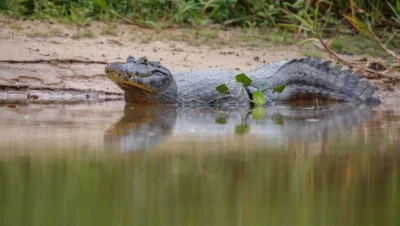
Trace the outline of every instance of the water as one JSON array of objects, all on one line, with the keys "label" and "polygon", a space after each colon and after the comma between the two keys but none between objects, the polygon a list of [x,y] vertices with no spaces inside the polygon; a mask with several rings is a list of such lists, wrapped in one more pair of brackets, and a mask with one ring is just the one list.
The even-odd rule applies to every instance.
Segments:
[{"label": "water", "polygon": [[0,225],[247,225],[400,225],[400,111],[392,106],[369,107],[364,105],[340,104],[325,106],[320,111],[304,110],[302,106],[282,106],[278,108],[268,108],[262,120],[255,120],[248,109],[222,110],[218,112],[209,108],[194,109],[159,106],[148,107],[126,105],[122,102],[107,102],[103,103],[66,105],[46,104],[17,105],[5,104],[0,106]]}]

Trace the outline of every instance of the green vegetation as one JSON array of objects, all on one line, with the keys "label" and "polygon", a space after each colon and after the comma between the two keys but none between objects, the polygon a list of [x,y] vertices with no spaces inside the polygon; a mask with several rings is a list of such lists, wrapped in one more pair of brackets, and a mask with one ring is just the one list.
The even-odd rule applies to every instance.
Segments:
[{"label": "green vegetation", "polygon": [[57,37],[61,37],[63,34],[61,30],[56,28],[52,28],[49,32],[38,32],[40,31],[31,32],[27,33],[27,37],[34,38],[46,38]]},{"label": "green vegetation", "polygon": [[[310,0],[290,0],[286,1],[264,0],[245,0],[241,1],[233,0],[212,1],[208,0],[187,0],[177,1],[155,0],[73,0],[69,1],[61,0],[0,0],[0,9],[6,14],[14,16],[42,18],[43,19],[56,18],[61,16],[68,18],[68,20],[81,26],[85,26],[93,20],[102,20],[107,21],[121,19],[145,26],[152,26],[174,24],[204,25],[209,23],[229,25],[239,25],[245,27],[268,26],[275,26],[283,22],[294,21],[292,13],[302,16],[313,11],[319,3],[322,21],[327,22],[332,25],[337,25],[341,23],[343,14],[359,14],[363,12],[368,13],[375,24],[380,26],[382,21],[391,19],[400,21],[400,4],[398,0],[379,1],[371,0],[359,0],[349,1],[345,0],[333,1],[319,1],[323,4]],[[357,11],[352,8],[352,4],[356,6]]]},{"label": "green vegetation", "polygon": [[[350,55],[358,55],[367,54],[372,56],[376,56],[383,57],[385,54],[385,52],[379,48],[379,44],[372,40],[368,39],[361,35],[347,36],[349,35],[341,35],[334,39],[331,44],[330,48],[338,53]],[[388,46],[392,48],[396,48],[400,47],[400,39],[396,39],[398,40],[393,40],[388,43]]]},{"label": "green vegetation", "polygon": [[[245,95],[245,87],[251,85],[252,81],[246,74],[243,73],[236,75],[236,81],[241,84],[241,96],[245,99],[254,104],[257,107],[254,109],[252,109],[252,113],[253,119],[258,120],[263,118],[265,114],[265,110],[264,105],[266,103],[266,99],[263,92],[269,89],[273,89],[273,94],[274,92],[278,93],[278,102],[280,102],[280,95],[286,87],[286,84],[282,84],[274,88],[271,88],[271,85],[267,82],[260,83],[257,87],[257,91],[252,94],[252,99],[248,99]],[[216,103],[217,111],[219,106],[219,100],[222,95],[229,95],[230,91],[226,84],[222,84],[216,87],[216,91],[218,92]]]},{"label": "green vegetation", "polygon": [[95,34],[93,32],[89,31],[79,31],[74,34],[72,36],[73,39],[91,38],[94,38],[95,36]]},{"label": "green vegetation", "polygon": [[322,54],[323,52],[315,47],[313,46],[309,46],[304,48],[302,53],[304,56],[308,56],[318,58],[322,58]]},{"label": "green vegetation", "polygon": [[117,31],[115,26],[107,26],[106,29],[105,27],[101,33],[103,35],[114,36],[118,36],[118,31]]}]

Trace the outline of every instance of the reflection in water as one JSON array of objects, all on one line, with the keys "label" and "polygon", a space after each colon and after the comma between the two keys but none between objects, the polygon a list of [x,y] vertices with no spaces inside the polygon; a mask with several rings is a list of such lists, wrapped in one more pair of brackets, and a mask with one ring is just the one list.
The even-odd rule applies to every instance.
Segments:
[{"label": "reflection in water", "polygon": [[254,112],[250,112],[246,109],[229,110],[225,109],[218,112],[213,108],[174,108],[163,106],[146,107],[142,106],[125,106],[124,101],[73,105],[38,104],[20,105],[0,105],[0,156],[11,155],[48,153],[69,153],[73,150],[83,152],[100,152],[105,150],[120,151],[145,150],[162,151],[247,151],[268,150],[325,152],[330,151],[384,151],[399,150],[400,142],[400,111],[395,108],[384,109],[380,107],[376,109],[363,105],[329,105],[318,111],[285,106],[265,109],[266,115],[257,121],[253,119]]},{"label": "reflection in water", "polygon": [[159,153],[151,154],[130,153],[123,156],[112,156],[92,158],[16,158],[0,161],[0,225],[42,225],[98,225],[186,225],[302,225],[306,226],[343,225],[375,225],[396,226],[400,225],[400,153],[385,154],[355,153],[340,155],[320,155],[261,152],[211,153]]},{"label": "reflection in water", "polygon": [[176,124],[176,110],[174,107],[163,105],[148,105],[145,107],[136,106],[127,104],[124,109],[124,116],[119,120],[110,128],[105,131],[104,139],[106,148],[110,150],[141,150],[150,148],[167,138]]},{"label": "reflection in water", "polygon": [[267,108],[265,116],[255,120],[254,113],[244,108],[231,110],[219,111],[209,107],[193,108],[178,108],[162,106],[138,106],[129,105],[125,106],[124,116],[110,128],[106,130],[104,136],[105,146],[111,150],[122,150],[127,151],[151,149],[164,142],[171,136],[176,137],[182,137],[186,140],[193,140],[206,142],[215,141],[224,142],[223,138],[248,135],[249,139],[258,139],[255,143],[268,141],[275,144],[285,145],[294,142],[299,142],[303,145],[322,143],[323,147],[331,138],[331,134],[344,134],[365,124],[373,118],[373,110],[371,106],[365,105],[358,105],[351,103],[338,103],[325,106],[320,110],[286,107]]}]

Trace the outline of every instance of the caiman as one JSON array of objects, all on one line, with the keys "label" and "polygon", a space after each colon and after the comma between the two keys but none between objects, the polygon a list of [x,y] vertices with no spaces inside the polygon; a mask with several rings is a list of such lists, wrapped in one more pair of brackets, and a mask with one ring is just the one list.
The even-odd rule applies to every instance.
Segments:
[{"label": "caiman", "polygon": [[[252,84],[246,87],[246,92],[241,92],[242,86],[236,82],[234,72],[227,70],[209,70],[177,73],[172,75],[170,71],[158,62],[150,61],[144,56],[137,60],[130,55],[124,64],[113,62],[105,68],[106,75],[110,79],[124,91],[126,103],[171,104],[182,106],[196,106],[215,105],[218,94],[216,87],[224,82],[230,89],[230,95],[224,95],[220,100],[220,104],[224,106],[239,105],[248,105],[253,93],[257,91],[257,86],[265,82],[269,83],[272,89],[286,83],[286,88],[280,95],[280,100],[303,99],[311,99],[315,98],[349,102],[364,102],[380,103],[380,99],[372,96],[376,87],[360,75],[355,74],[349,69],[344,69],[339,65],[332,66],[332,61],[322,62],[318,59],[308,57],[300,59],[294,59],[265,64],[260,68],[247,72],[247,76],[252,79]],[[278,100],[278,95],[269,89],[263,92],[267,100],[267,104],[272,104]]]}]

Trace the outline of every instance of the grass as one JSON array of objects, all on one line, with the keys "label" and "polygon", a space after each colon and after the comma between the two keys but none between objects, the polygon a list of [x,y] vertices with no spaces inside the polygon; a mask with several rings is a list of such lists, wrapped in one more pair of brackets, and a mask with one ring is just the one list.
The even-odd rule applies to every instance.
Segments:
[{"label": "grass", "polygon": [[315,46],[311,43],[306,43],[301,46],[302,54],[304,56],[308,56],[318,58],[322,58],[323,56],[324,51]]},{"label": "grass", "polygon": [[10,28],[14,30],[20,31],[24,29],[20,26],[21,25],[11,23],[10,25],[9,23],[9,28]]},{"label": "grass", "polygon": [[367,54],[375,56],[384,55],[384,53],[379,47],[377,43],[364,37],[360,35],[352,36],[354,35],[347,35],[345,36],[340,36],[334,40],[330,46],[332,49],[338,53],[342,54],[353,55],[360,55]]},{"label": "grass", "polygon": [[63,31],[59,28],[55,28],[51,29],[49,33],[52,37],[57,37],[55,36],[59,37],[63,35]]},{"label": "grass", "polygon": [[221,34],[218,31],[212,30],[208,28],[198,29],[189,29],[185,28],[187,29],[182,29],[177,35],[175,34],[170,34],[165,36],[167,40],[174,41],[182,41],[192,46],[209,45],[216,44],[220,39],[219,35]]},{"label": "grass", "polygon": [[101,35],[113,36],[117,37],[115,36],[118,36],[118,32],[115,26],[108,26],[102,30]]},{"label": "grass", "polygon": [[38,31],[33,31],[35,32],[31,32],[27,33],[27,37],[32,38],[47,38],[47,36],[48,38],[47,33],[40,32]]},{"label": "grass", "polygon": [[267,33],[267,35],[265,35],[264,39],[269,42],[276,45],[284,45],[293,44],[294,36],[294,35],[290,33],[286,30],[275,30],[270,33]]},{"label": "grass", "polygon": [[61,37],[63,34],[62,30],[58,28],[54,28],[47,32],[36,31],[30,32],[27,33],[27,37],[32,38],[46,38]]},{"label": "grass", "polygon": [[316,58],[322,58],[323,56],[323,52],[314,48],[308,48],[304,50],[303,50],[302,54],[305,56],[308,56]]},{"label": "grass", "polygon": [[[293,18],[291,13],[302,16],[306,13],[312,14],[317,6],[316,1],[303,1],[289,0],[284,2],[271,0],[257,1],[250,0],[240,1],[220,1],[195,1],[191,0],[173,1],[149,0],[83,0],[63,1],[49,0],[43,1],[17,0],[0,0],[0,13],[17,17],[25,17],[45,19],[61,17],[80,26],[86,26],[93,20],[112,21],[123,19],[144,26],[156,27],[166,25],[197,25],[218,24],[238,26],[250,28],[255,27],[275,27],[279,24]],[[384,20],[380,21],[380,18],[399,18],[398,0],[377,1],[363,0],[352,1],[359,9],[355,13],[359,15],[366,11],[376,22],[385,22]],[[341,22],[342,14],[349,14],[354,11],[349,1],[343,0],[331,1],[322,1],[318,6],[322,21],[327,21],[331,26]],[[330,7],[332,13],[326,13]]]},{"label": "grass", "polygon": [[80,39],[87,38],[92,39],[90,38],[95,38],[95,34],[91,31],[86,30],[84,31],[79,31],[72,35],[72,38],[75,39]]}]

